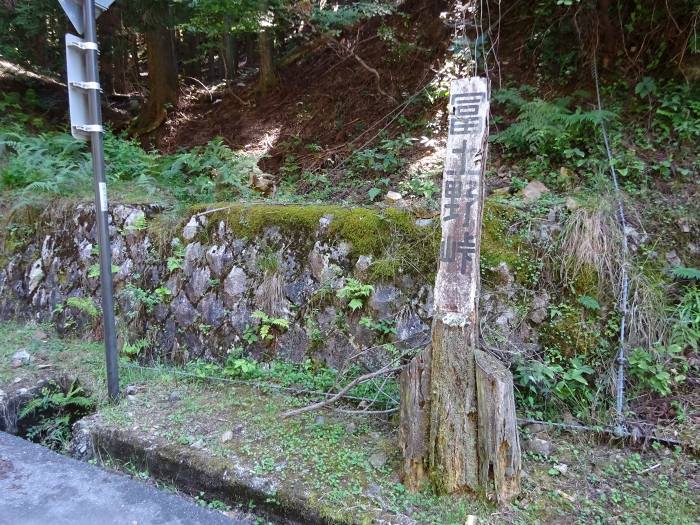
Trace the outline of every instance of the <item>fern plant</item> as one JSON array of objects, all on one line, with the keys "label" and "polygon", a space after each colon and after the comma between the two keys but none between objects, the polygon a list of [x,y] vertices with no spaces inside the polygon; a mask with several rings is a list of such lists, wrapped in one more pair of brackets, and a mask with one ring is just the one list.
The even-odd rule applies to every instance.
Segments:
[{"label": "fern plant", "polygon": [[567,97],[560,98],[550,102],[537,98],[528,101],[512,89],[494,98],[516,107],[517,115],[512,124],[493,138],[493,142],[501,144],[507,149],[522,154],[532,153],[562,158],[565,151],[577,147],[585,147],[600,123],[613,117],[613,112],[594,110],[587,111],[580,108],[570,110],[571,99]]},{"label": "fern plant", "polygon": [[695,268],[687,267],[675,267],[672,271],[673,276],[677,278],[682,279],[690,280],[700,282],[700,270]]},{"label": "fern plant", "polygon": [[[215,139],[205,146],[194,148],[188,152],[165,155],[144,151],[136,142],[113,134],[108,129],[105,133],[105,151],[106,173],[109,183],[123,192],[137,192],[138,197],[148,196],[151,201],[177,200],[187,202],[208,202],[252,195],[248,182],[252,173],[260,173],[256,157],[233,151],[224,144],[222,139]],[[88,196],[92,190],[92,176],[90,155],[84,143],[77,141],[69,134],[53,132],[34,135],[19,124],[7,125],[0,122],[0,190],[14,190],[22,194],[40,194]]]},{"label": "fern plant", "polygon": [[32,400],[23,407],[19,414],[19,421],[26,420],[31,423],[26,433],[28,438],[55,450],[64,450],[70,438],[70,428],[72,423],[92,411],[96,403],[75,380],[65,392],[57,384],[53,383],[42,389],[41,396]]},{"label": "fern plant", "polygon": [[88,315],[91,319],[95,319],[99,316],[101,312],[95,304],[91,298],[85,297],[70,297],[66,299],[65,305]]},{"label": "fern plant", "polygon": [[167,268],[169,272],[172,272],[179,269],[182,269],[184,264],[185,248],[182,242],[178,238],[174,238],[171,244],[172,248],[172,255],[167,258]]},{"label": "fern plant", "polygon": [[342,288],[338,290],[337,295],[340,299],[348,300],[347,306],[353,311],[360,309],[364,306],[366,300],[370,297],[374,290],[372,285],[362,283],[356,279],[352,278],[348,278]]},{"label": "fern plant", "polygon": [[675,320],[672,326],[670,339],[671,343],[678,346],[682,349],[690,348],[694,351],[698,351],[700,344],[700,288],[697,286],[691,286],[686,291],[681,301],[673,311],[673,317]]},{"label": "fern plant", "polygon": [[286,331],[289,327],[289,321],[286,319],[273,317],[259,310],[250,315],[253,318],[259,319],[261,324],[258,333],[260,340],[270,342],[274,341],[277,336]]}]

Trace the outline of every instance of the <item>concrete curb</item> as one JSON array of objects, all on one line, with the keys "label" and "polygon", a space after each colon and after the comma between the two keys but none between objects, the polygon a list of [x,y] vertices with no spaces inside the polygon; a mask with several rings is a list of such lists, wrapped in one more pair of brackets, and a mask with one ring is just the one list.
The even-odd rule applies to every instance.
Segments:
[{"label": "concrete curb", "polygon": [[255,475],[253,468],[245,468],[246,461],[228,458],[224,460],[185,446],[144,437],[135,432],[108,427],[101,422],[99,414],[82,419],[77,425],[81,427],[80,432],[88,434],[93,453],[102,459],[106,455],[112,459],[135,464],[147,469],[150,475],[156,479],[172,484],[184,492],[194,494],[204,491],[209,496],[231,504],[244,504],[254,501],[256,513],[261,514],[276,522],[286,524],[335,525],[339,522],[324,518],[313,505],[307,493],[292,481],[281,481]]}]

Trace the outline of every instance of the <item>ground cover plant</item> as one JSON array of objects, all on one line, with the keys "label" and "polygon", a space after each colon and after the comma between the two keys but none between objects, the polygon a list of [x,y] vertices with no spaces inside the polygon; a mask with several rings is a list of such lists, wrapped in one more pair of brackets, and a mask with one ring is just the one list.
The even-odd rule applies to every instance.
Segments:
[{"label": "ground cover plant", "polygon": [[[284,408],[305,405],[307,399],[268,388],[242,384],[235,385],[178,375],[180,369],[165,366],[144,370],[122,362],[122,388],[130,387],[131,396],[114,405],[107,402],[100,345],[78,339],[56,337],[48,327],[2,323],[0,327],[0,381],[4,389],[18,377],[17,388],[31,384],[50,371],[80,376],[84,388],[90,388],[97,403],[93,422],[112,432],[127,432],[134,443],[145,439],[154,450],[174,449],[178,455],[198,453],[204,465],[247,465],[257,475],[272,479],[281,487],[287,482],[303,485],[310,494],[312,507],[326,518],[350,523],[380,515],[389,520],[409,518],[423,524],[463,524],[469,515],[477,515],[482,523],[606,523],[613,514],[619,522],[646,523],[661,522],[687,524],[696,522],[700,511],[695,496],[700,480],[700,464],[681,450],[656,445],[638,450],[598,444],[586,434],[550,434],[556,450],[547,456],[527,452],[524,465],[528,474],[522,495],[509,507],[497,508],[476,497],[437,497],[428,492],[409,494],[395,477],[400,459],[393,445],[397,434],[393,422],[374,417],[342,414],[328,410],[286,420],[278,417]],[[142,480],[152,475],[143,465],[125,458],[102,456],[101,460],[110,468],[119,468]],[[217,495],[197,492],[192,495],[211,508],[250,508],[261,505],[247,501],[223,500]],[[19,346],[31,353],[31,364],[20,369],[11,368],[9,359]],[[171,479],[160,479],[160,486],[177,490]],[[273,494],[266,506],[284,505]],[[541,431],[534,427],[523,427],[524,436]]]}]

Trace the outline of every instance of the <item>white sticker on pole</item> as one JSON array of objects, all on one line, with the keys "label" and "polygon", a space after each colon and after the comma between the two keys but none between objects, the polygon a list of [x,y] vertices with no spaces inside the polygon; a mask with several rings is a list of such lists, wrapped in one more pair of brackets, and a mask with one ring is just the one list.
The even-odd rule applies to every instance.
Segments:
[{"label": "white sticker on pole", "polygon": [[100,212],[104,212],[108,211],[108,207],[107,192],[106,183],[101,182],[98,184],[99,188],[99,192]]}]

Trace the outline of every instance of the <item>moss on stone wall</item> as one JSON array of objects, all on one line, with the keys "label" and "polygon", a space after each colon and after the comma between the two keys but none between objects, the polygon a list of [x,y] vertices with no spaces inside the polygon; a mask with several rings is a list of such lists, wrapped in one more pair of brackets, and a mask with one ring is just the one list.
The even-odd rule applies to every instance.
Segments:
[{"label": "moss on stone wall", "polygon": [[[432,283],[437,269],[440,240],[440,225],[437,217],[431,224],[418,226],[413,214],[407,210],[335,206],[331,205],[304,205],[220,203],[190,207],[186,212],[159,212],[148,218],[148,231],[163,257],[168,250],[173,237],[178,237],[183,227],[194,214],[206,213],[207,226],[198,236],[198,240],[208,243],[222,220],[238,238],[254,238],[262,235],[267,228],[275,227],[299,249],[308,250],[312,249],[322,217],[328,217],[327,234],[331,241],[347,241],[351,246],[350,257],[373,256],[373,262],[368,271],[368,279],[373,282],[389,281],[402,274],[417,275]],[[482,267],[488,269],[503,261],[515,269],[530,253],[522,242],[508,231],[512,223],[517,220],[517,211],[506,205],[487,200],[485,204],[481,250]],[[42,209],[28,207],[13,214],[12,223],[25,225],[38,223]],[[4,252],[8,256],[19,246],[9,243]]]},{"label": "moss on stone wall", "polygon": [[[327,233],[331,240],[348,242],[351,247],[350,256],[370,255],[375,259],[368,274],[375,281],[390,279],[402,272],[424,275],[430,277],[435,274],[439,241],[439,225],[417,226],[415,217],[408,211],[393,209],[352,208],[328,205],[295,205],[237,204],[213,206],[208,209],[222,208],[207,215],[208,225],[204,235],[211,235],[218,227],[219,222],[223,221],[236,236],[250,238],[262,235],[266,228],[275,227],[284,235],[295,239],[300,248],[311,249],[316,238],[322,217],[328,217]],[[200,207],[192,210],[195,214],[206,210]]]},{"label": "moss on stone wall", "polygon": [[[207,215],[209,235],[217,228],[220,221],[224,221],[237,236],[251,238],[262,234],[266,228],[277,227],[285,235],[291,236],[311,248],[322,217],[329,217],[328,233],[332,239],[349,242],[351,246],[351,256],[370,255],[375,259],[367,272],[371,281],[390,280],[403,273],[420,275],[430,281],[434,280],[437,268],[440,240],[440,225],[437,219],[427,226],[416,225],[416,218],[408,211],[394,209],[352,208],[329,205],[314,205],[220,204],[212,206],[192,208],[191,212],[198,213],[211,209],[222,208]],[[503,260],[512,268],[518,267],[524,258],[531,259],[531,253],[517,237],[508,234],[509,227],[517,218],[517,211],[506,205],[487,200],[485,205],[482,236],[481,255],[482,266],[486,268],[494,266]]]},{"label": "moss on stone wall", "polygon": [[536,281],[542,266],[541,262],[536,256],[531,246],[524,242],[521,236],[510,230],[520,220],[519,211],[515,208],[502,203],[487,199],[484,208],[481,244],[481,262],[482,276],[486,282],[490,282],[492,275],[492,269],[498,266],[500,262],[505,262],[514,273],[515,279],[518,284],[528,287]]},{"label": "moss on stone wall", "polygon": [[599,278],[598,273],[595,267],[589,264],[584,264],[574,277],[571,287],[573,292],[576,296],[586,295],[594,297],[598,296],[599,286]]},{"label": "moss on stone wall", "polygon": [[589,317],[584,307],[572,302],[558,305],[561,311],[560,315],[548,323],[543,324],[540,328],[540,342],[546,349],[556,349],[560,354],[569,357],[594,353],[600,342],[600,330],[598,321]]}]

